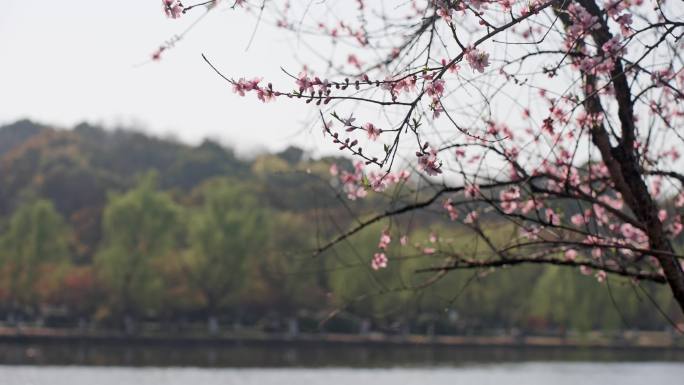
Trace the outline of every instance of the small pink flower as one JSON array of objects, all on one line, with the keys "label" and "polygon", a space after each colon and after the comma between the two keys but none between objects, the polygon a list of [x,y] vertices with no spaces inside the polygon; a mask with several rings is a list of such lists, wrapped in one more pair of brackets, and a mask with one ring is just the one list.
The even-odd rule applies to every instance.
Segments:
[{"label": "small pink flower", "polygon": [[449,24],[452,20],[452,10],[447,6],[443,6],[439,8],[438,8],[436,13],[439,16],[443,19]]},{"label": "small pink flower", "polygon": [[382,268],[386,268],[388,263],[388,259],[386,255],[383,253],[375,253],[372,260],[371,265],[372,269],[377,271],[378,270]]},{"label": "small pink flower", "polygon": [[348,57],[347,62],[355,67],[360,70],[362,65],[362,63],[355,54],[350,54]]},{"label": "small pink flower", "polygon": [[478,185],[472,184],[470,184],[465,187],[464,192],[465,197],[470,198],[474,198],[479,196],[480,194],[480,189]]},{"label": "small pink flower", "polygon": [[426,88],[426,93],[430,96],[434,98],[438,98],[442,96],[444,92],[445,88],[445,81],[441,79],[440,79],[430,82]]},{"label": "small pink flower", "polygon": [[607,276],[606,272],[603,270],[599,270],[596,274],[597,281],[600,283],[602,283],[606,280]]},{"label": "small pink flower", "polygon": [[182,4],[179,0],[162,0],[163,9],[167,17],[175,19],[181,17],[184,8]]},{"label": "small pink flower", "polygon": [[391,241],[391,239],[390,235],[388,231],[384,231],[381,235],[380,240],[378,246],[378,248],[385,250],[387,248]]},{"label": "small pink flower", "polygon": [[624,49],[621,44],[619,37],[615,36],[602,45],[602,49],[606,55],[607,55],[611,58],[616,59],[623,55],[624,55]]},{"label": "small pink flower", "polygon": [[662,222],[663,222],[667,219],[668,215],[666,210],[662,209],[658,211],[658,219]]},{"label": "small pink flower", "polygon": [[672,235],[676,237],[677,236],[681,233],[684,228],[684,225],[679,221],[675,221],[677,222],[673,222],[670,226],[670,231],[672,234]]},{"label": "small pink flower", "polygon": [[465,57],[467,61],[473,70],[482,73],[484,72],[485,68],[489,66],[489,56],[486,52],[473,48],[467,50]]},{"label": "small pink flower", "polygon": [[548,208],[547,207],[546,212],[547,221],[551,224],[555,226],[561,225],[560,224],[560,219],[559,215],[554,212],[553,209]]},{"label": "small pink flower", "polygon": [[683,207],[684,205],[684,192],[683,192],[679,194],[675,200],[675,206],[678,207]]},{"label": "small pink flower", "polygon": [[332,176],[336,176],[339,174],[339,170],[337,164],[333,163],[330,167],[329,171]]},{"label": "small pink flower", "polygon": [[576,259],[577,255],[577,251],[574,249],[567,249],[565,253],[565,258],[568,260],[572,261]]},{"label": "small pink flower", "polygon": [[467,224],[473,223],[477,220],[479,216],[478,212],[474,211],[470,211],[472,212],[469,212],[463,222]]},{"label": "small pink flower", "polygon": [[442,173],[441,167],[441,163],[437,158],[437,149],[432,148],[429,153],[417,153],[418,157],[418,163],[419,167],[429,175],[434,176]]},{"label": "small pink flower", "polygon": [[257,91],[257,98],[263,102],[266,103],[275,100],[276,96],[275,92],[268,88],[258,88]]},{"label": "small pink flower", "polygon": [[584,216],[580,214],[576,214],[571,217],[571,223],[576,226],[580,226],[584,224],[585,223],[584,218]]},{"label": "small pink flower", "polygon": [[377,139],[382,132],[382,130],[378,128],[371,123],[369,122],[370,123],[366,123],[363,127],[366,131],[369,139],[373,141],[377,140]]},{"label": "small pink flower", "polygon": [[400,238],[400,243],[403,247],[404,246],[408,244],[408,237],[405,235]]},{"label": "small pink flower", "polygon": [[451,220],[453,221],[457,219],[459,214],[458,215],[458,211],[454,208],[452,198],[447,198],[449,199],[446,199],[443,205],[443,207],[447,212],[448,213]]}]

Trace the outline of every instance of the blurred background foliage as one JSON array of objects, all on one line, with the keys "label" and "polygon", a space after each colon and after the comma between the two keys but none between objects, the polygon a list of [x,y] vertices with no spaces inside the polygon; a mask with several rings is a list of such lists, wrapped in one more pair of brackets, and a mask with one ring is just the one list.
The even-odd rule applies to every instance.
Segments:
[{"label": "blurred background foliage", "polygon": [[[145,322],[176,327],[209,322],[210,332],[229,327],[269,331],[306,331],[468,334],[481,334],[517,330],[541,333],[627,329],[660,330],[669,325],[652,302],[672,317],[679,316],[667,289],[643,284],[643,292],[628,281],[612,277],[602,285],[570,268],[533,266],[500,269],[496,271],[456,271],[432,282],[435,276],[415,271],[435,264],[437,257],[421,256],[418,250],[429,245],[430,235],[439,234],[432,242],[467,254],[475,247],[464,232],[444,219],[444,212],[428,211],[391,223],[408,230],[409,246],[401,248],[395,238],[387,251],[389,267],[376,272],[369,265],[377,247],[379,235],[390,223],[376,224],[314,259],[312,251],[368,213],[371,207],[384,207],[390,198],[381,196],[354,203],[338,196],[327,169],[334,162],[348,169],[352,164],[345,158],[311,159],[303,150],[291,147],[277,154],[260,154],[248,159],[238,157],[232,150],[208,139],[196,147],[127,130],[105,130],[85,123],[66,131],[21,120],[0,130],[0,320],[70,327],[132,328]],[[504,239],[513,229],[490,220],[486,228]]]}]

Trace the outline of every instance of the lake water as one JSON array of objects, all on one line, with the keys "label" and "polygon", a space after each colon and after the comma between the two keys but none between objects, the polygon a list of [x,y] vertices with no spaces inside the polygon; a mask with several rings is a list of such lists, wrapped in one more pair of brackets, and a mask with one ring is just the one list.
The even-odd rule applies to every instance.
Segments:
[{"label": "lake water", "polygon": [[5,385],[324,385],[453,385],[457,384],[472,385],[559,385],[592,384],[609,385],[680,384],[684,382],[684,363],[518,363],[506,364],[478,365],[452,368],[446,367],[396,368],[378,369],[346,368],[255,368],[245,369],[177,368],[137,368],[0,366],[0,384]]},{"label": "lake water", "polygon": [[487,385],[543,385],[590,384],[605,385],[684,384],[684,351],[656,349],[611,349],[505,348],[477,347],[346,345],[282,343],[218,345],[190,344],[160,344],[51,342],[42,344],[26,343],[0,343],[0,385],[290,385],[443,385]]}]

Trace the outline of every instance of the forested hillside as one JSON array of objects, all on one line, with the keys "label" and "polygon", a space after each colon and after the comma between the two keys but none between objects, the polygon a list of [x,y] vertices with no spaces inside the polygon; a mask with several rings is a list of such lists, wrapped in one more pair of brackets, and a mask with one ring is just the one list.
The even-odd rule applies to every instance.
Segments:
[{"label": "forested hillside", "polygon": [[[654,287],[640,293],[629,282],[616,279],[601,283],[571,268],[534,266],[513,270],[455,272],[431,285],[420,285],[426,276],[415,272],[425,264],[392,244],[387,253],[394,257],[387,269],[377,272],[369,267],[383,224],[315,258],[311,251],[350,226],[374,200],[350,202],[339,194],[328,170],[334,162],[342,169],[351,169],[351,162],[343,158],[310,159],[304,151],[292,147],[277,154],[262,154],[248,160],[238,158],[232,150],[208,139],[196,147],[127,130],[104,130],[84,123],[66,131],[23,121],[0,128],[0,316],[8,323],[42,321],[55,326],[73,326],[84,322],[107,329],[145,320],[173,324],[211,320],[212,329],[222,325],[239,325],[272,331],[293,328],[347,332],[374,330],[389,332],[483,333],[512,328],[539,331],[638,329],[663,329],[669,323],[655,308],[656,302],[663,312],[677,318],[677,310],[665,290]],[[440,235],[437,241],[468,248],[459,238],[459,228],[445,220],[446,212],[434,210],[409,219]],[[502,223],[490,222],[490,229],[503,235],[508,230]]]}]

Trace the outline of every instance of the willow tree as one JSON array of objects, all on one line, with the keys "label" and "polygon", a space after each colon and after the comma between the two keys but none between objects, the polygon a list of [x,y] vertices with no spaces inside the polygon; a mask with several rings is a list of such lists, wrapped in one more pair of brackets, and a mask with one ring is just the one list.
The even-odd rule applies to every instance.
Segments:
[{"label": "willow tree", "polygon": [[266,218],[266,211],[261,207],[253,192],[228,180],[218,179],[204,184],[197,192],[203,201],[200,209],[193,213],[189,226],[189,249],[185,256],[183,265],[191,286],[201,294],[208,317],[209,331],[218,332],[218,312],[232,299],[236,299],[237,295],[246,283],[249,261],[263,251],[263,243],[268,235],[265,230]]},{"label": "willow tree", "polygon": [[69,261],[69,230],[63,219],[49,201],[39,200],[20,206],[11,217],[7,231],[0,237],[0,287],[7,293],[6,297],[12,311],[22,310],[35,314],[39,309],[39,305],[51,295],[53,291],[57,289],[61,275]]},{"label": "willow tree", "polygon": [[139,184],[124,194],[112,195],[104,211],[102,247],[95,257],[95,264],[98,275],[109,289],[110,299],[109,305],[116,315],[122,315],[128,332],[133,330],[133,319],[148,310],[159,310],[165,285],[159,266],[164,263],[178,243],[180,210],[168,194],[155,190],[155,176],[149,175],[140,180]]}]

